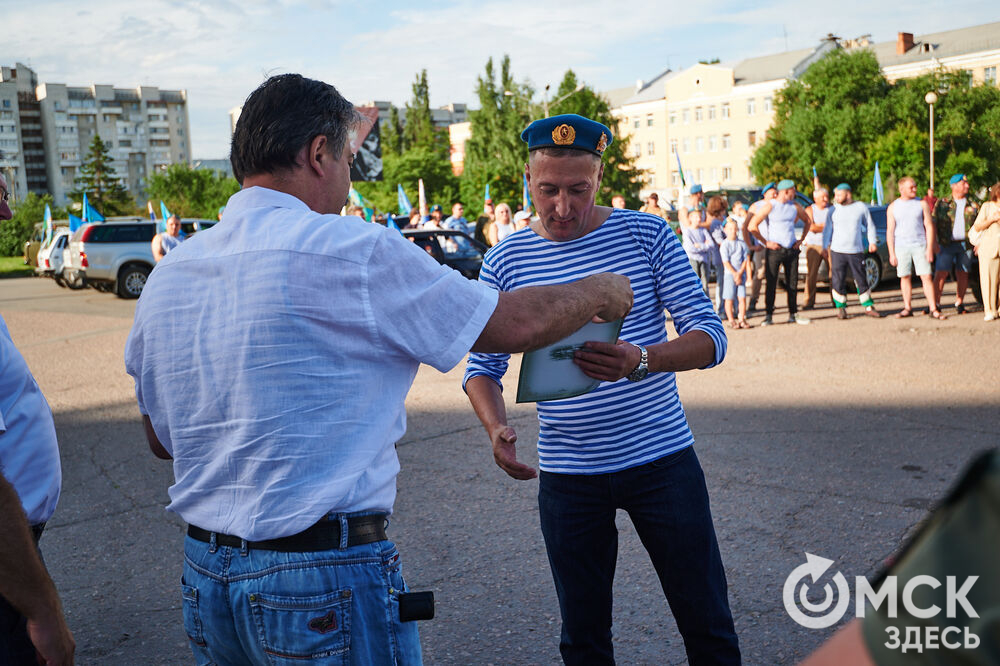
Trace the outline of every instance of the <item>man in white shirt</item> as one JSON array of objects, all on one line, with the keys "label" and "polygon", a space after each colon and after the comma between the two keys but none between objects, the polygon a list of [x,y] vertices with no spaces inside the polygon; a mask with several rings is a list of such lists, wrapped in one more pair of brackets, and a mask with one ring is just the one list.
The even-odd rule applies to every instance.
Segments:
[{"label": "man in white shirt", "polygon": [[[55,428],[51,411],[21,354],[15,347],[2,317],[0,317],[0,664],[28,664],[33,663],[72,664],[75,645],[72,635],[65,622],[59,597],[39,555],[37,544],[46,523],[54,513],[61,489],[61,469]],[[12,217],[7,201],[9,194],[5,178],[0,174],[0,222]]]},{"label": "man in white shirt", "polygon": [[[561,339],[594,317],[617,319],[632,307],[627,278],[601,273],[573,283],[500,294],[440,265],[395,231],[336,214],[347,199],[352,154],[347,136],[359,119],[353,106],[330,85],[290,74],[270,78],[247,99],[233,135],[231,162],[243,188],[228,201],[223,220],[208,234],[199,234],[166,257],[145,285],[125,351],[126,369],[135,379],[136,395],[152,451],[175,462],[170,507],[189,524],[182,587],[184,625],[198,662],[269,664],[275,659],[308,661],[336,657],[350,663],[420,663],[420,649],[414,614],[400,570],[400,555],[384,531],[394,502],[398,464],[394,443],[405,431],[404,399],[421,362],[446,372],[471,348],[488,351],[532,349]],[[199,284],[181,303],[175,297],[177,285]]]},{"label": "man in white shirt", "polygon": [[[841,183],[835,189],[835,205],[823,234],[823,245],[829,248],[831,281],[831,295],[839,319],[847,319],[847,305],[846,282],[848,270],[852,274],[861,304],[867,316],[878,318],[882,316],[874,306],[865,268],[865,249],[869,253],[876,253],[878,240],[877,233],[867,205],[862,202],[854,201],[851,188],[847,183]],[[863,234],[867,232],[867,246]]]}]

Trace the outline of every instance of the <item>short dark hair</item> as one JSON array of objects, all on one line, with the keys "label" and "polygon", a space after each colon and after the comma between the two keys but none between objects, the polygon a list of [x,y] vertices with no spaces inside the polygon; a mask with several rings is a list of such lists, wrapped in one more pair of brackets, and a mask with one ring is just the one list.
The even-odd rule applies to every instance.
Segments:
[{"label": "short dark hair", "polygon": [[327,136],[332,153],[339,155],[348,139],[348,133],[359,123],[360,115],[351,103],[342,97],[332,85],[295,74],[284,74],[269,78],[249,96],[243,106],[233,134],[230,159],[235,177],[241,184],[246,176],[295,168],[298,152],[318,135]]},{"label": "short dark hair", "polygon": [[595,164],[601,163],[601,157],[591,152],[573,148],[557,146],[548,146],[539,148],[529,152],[529,162],[532,155],[541,154],[554,158],[569,157],[577,156],[583,154],[593,156]]},{"label": "short dark hair", "polygon": [[727,208],[725,200],[720,196],[715,195],[710,199],[706,207],[706,211],[710,217],[719,217],[725,214]]}]

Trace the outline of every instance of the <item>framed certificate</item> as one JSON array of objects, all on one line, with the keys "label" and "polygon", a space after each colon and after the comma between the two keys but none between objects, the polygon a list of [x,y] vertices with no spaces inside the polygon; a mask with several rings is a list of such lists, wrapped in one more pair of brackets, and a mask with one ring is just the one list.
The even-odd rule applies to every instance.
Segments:
[{"label": "framed certificate", "polygon": [[572,397],[588,393],[598,386],[601,381],[585,375],[573,361],[573,353],[588,341],[616,343],[624,320],[618,319],[610,322],[600,323],[590,322],[567,337],[551,345],[523,354],[516,398],[517,403],[546,401]]}]

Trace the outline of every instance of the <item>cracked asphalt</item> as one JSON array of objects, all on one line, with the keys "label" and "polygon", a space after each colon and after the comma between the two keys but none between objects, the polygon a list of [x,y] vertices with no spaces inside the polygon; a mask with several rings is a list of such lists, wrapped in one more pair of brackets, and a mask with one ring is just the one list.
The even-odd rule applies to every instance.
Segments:
[{"label": "cracked asphalt", "polygon": [[[783,610],[780,589],[791,570],[805,561],[805,551],[832,559],[844,576],[870,575],[907,537],[976,451],[996,445],[1000,394],[995,372],[1000,363],[1000,324],[983,322],[979,310],[940,323],[929,318],[837,321],[831,308],[823,306],[809,327],[784,325],[731,332],[728,360],[715,370],[684,373],[677,379],[708,482],[738,632],[746,664],[794,664],[836,630],[809,630],[796,625]],[[192,662],[181,620],[179,589],[184,524],[165,510],[171,467],[149,454],[121,356],[135,304],[90,290],[69,292],[42,278],[0,279],[0,311],[52,407],[61,446],[64,475],[62,501],[40,544],[76,637],[80,664],[171,664]],[[536,483],[510,480],[493,463],[486,439],[459,386],[461,366],[445,375],[423,366],[408,397],[408,430],[398,446],[402,466],[396,510],[388,532],[403,552],[404,574],[412,587],[436,592],[437,618],[420,624],[425,661],[430,664],[558,664],[559,613],[537,522]],[[616,657],[622,664],[684,664],[684,648],[652,569],[626,515],[618,515],[620,538],[614,609]],[[537,427],[532,406],[508,404],[523,458],[536,463]],[[892,312],[901,308],[897,284],[890,284],[875,293],[879,308]],[[944,302],[952,303],[954,285],[947,285]],[[507,384],[516,382],[514,363]]]}]

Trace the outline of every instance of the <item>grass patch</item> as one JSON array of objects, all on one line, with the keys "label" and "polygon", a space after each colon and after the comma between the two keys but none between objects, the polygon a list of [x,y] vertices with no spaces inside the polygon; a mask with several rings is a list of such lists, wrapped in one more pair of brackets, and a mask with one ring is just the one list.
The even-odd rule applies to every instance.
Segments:
[{"label": "grass patch", "polygon": [[22,255],[13,257],[0,257],[0,278],[21,277],[29,276],[33,275],[34,271],[33,267],[24,264]]}]

